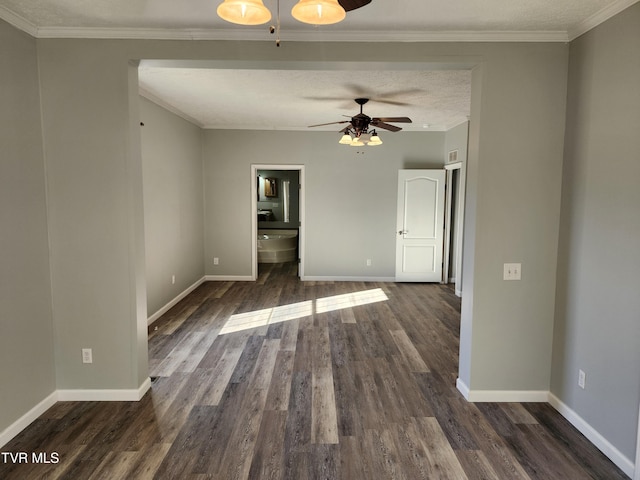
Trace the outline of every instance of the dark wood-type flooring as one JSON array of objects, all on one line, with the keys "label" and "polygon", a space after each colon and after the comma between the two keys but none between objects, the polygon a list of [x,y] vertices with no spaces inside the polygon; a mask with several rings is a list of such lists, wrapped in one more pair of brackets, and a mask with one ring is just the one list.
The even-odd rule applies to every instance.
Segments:
[{"label": "dark wood-type flooring", "polygon": [[152,388],[140,402],[59,402],[4,447],[2,452],[42,452],[59,455],[59,463],[14,465],[0,462],[0,479],[244,479],[275,480],[336,479],[353,480],[398,479],[623,479],[628,478],[546,403],[467,403],[456,389],[459,328],[459,300],[449,287],[435,284],[407,284],[348,282],[299,282],[294,264],[262,266],[258,282],[206,282],[150,327],[149,350]]}]

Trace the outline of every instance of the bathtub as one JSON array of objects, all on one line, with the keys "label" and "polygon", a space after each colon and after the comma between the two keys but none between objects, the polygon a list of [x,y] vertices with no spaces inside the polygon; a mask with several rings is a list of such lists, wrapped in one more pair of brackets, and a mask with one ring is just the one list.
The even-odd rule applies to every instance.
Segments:
[{"label": "bathtub", "polygon": [[272,230],[262,229],[258,231],[257,247],[259,263],[278,263],[294,261],[297,257],[296,253],[298,244],[298,230]]}]

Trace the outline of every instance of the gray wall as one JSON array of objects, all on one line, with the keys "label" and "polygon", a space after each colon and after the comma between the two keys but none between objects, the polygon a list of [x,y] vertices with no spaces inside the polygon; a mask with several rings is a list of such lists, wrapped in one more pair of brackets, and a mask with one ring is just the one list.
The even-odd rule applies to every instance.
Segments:
[{"label": "gray wall", "polygon": [[0,129],[0,230],[0,366],[0,432],[53,392],[55,388],[54,353],[46,210],[45,177],[39,99],[36,40],[0,21]]},{"label": "gray wall", "polygon": [[[57,388],[62,389],[105,389],[126,390],[137,389],[148,376],[146,360],[146,296],[144,281],[143,211],[139,124],[139,103],[134,66],[128,62],[129,54],[121,48],[128,42],[70,40],[38,41],[38,53],[42,106],[43,132],[46,162],[54,329],[55,335]],[[81,348],[93,348],[93,364],[82,364]]]},{"label": "gray wall", "polygon": [[[637,291],[640,267],[640,63],[640,3],[572,42],[570,52],[569,89],[563,182],[562,209],[551,391],[606,438],[633,463],[640,401],[640,296]],[[577,384],[579,368],[586,372],[586,387],[583,391]]]},{"label": "gray wall", "polygon": [[[473,392],[545,392],[549,390],[554,307],[556,260],[560,206],[560,187],[563,147],[568,45],[529,44],[525,45],[502,44],[483,50],[483,61],[474,67],[472,83],[472,99],[467,170],[463,266],[463,283],[461,333],[460,380]],[[522,281],[503,281],[503,263],[522,263]]]},{"label": "gray wall", "polygon": [[[204,276],[204,227],[203,167],[201,147],[201,129],[144,98],[141,98],[141,119],[145,126],[140,128],[142,148],[145,238],[147,292],[147,309],[150,316],[155,313]],[[171,282],[175,275],[175,283]]]},{"label": "gray wall", "polygon": [[[251,141],[241,141],[248,136],[246,131],[211,130],[204,133],[206,218],[206,254],[208,275],[251,275],[251,189],[256,187],[251,175],[251,164],[304,164],[306,185],[305,238],[305,276],[358,277],[393,277],[395,265],[395,227],[398,168],[443,168],[444,132],[423,133],[407,132],[383,135],[383,146],[356,148],[337,144],[337,134],[330,132],[302,132],[256,131],[250,133]],[[219,265],[213,265],[213,256],[220,259]],[[372,260],[371,267],[365,266],[368,258]],[[288,145],[283,155],[282,145]]]}]

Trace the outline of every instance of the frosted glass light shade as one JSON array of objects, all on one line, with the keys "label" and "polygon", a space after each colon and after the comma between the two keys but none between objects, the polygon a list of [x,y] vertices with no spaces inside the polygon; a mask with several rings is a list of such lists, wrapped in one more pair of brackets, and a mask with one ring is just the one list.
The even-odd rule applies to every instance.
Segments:
[{"label": "frosted glass light shade", "polygon": [[352,142],[352,136],[347,133],[345,133],[341,138],[339,142],[339,144],[350,145]]},{"label": "frosted glass light shade", "polygon": [[271,18],[271,12],[264,5],[262,0],[224,0],[224,2],[218,6],[217,11],[218,16],[229,22],[244,25],[259,25],[268,22]]},{"label": "frosted glass light shade", "polygon": [[339,4],[337,0],[300,0],[292,9],[291,13],[294,18],[301,22],[316,25],[322,25],[338,23],[345,18],[346,12],[343,7]]},{"label": "frosted glass light shade", "polygon": [[371,135],[370,139],[367,143],[368,146],[377,146],[382,144],[383,143],[381,139],[378,135],[379,134],[375,133]]}]

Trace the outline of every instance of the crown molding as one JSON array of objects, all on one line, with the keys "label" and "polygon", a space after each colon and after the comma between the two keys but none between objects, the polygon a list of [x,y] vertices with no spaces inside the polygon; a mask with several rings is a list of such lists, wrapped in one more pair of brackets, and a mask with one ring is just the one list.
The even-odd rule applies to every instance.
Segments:
[{"label": "crown molding", "polygon": [[619,0],[607,6],[578,24],[573,28],[568,31],[568,40],[571,41],[582,35],[597,26],[626,9],[635,4],[640,0]]},{"label": "crown molding", "polygon": [[[290,30],[281,32],[281,41],[310,42],[365,42],[369,43],[392,42],[568,42],[568,34],[564,31],[407,31],[400,32],[394,31],[359,32]],[[176,29],[130,28],[40,27],[31,26],[31,31],[26,30],[35,37],[51,39],[59,38],[78,39],[144,39],[167,40],[208,40],[231,41],[270,41],[276,39],[265,30],[239,28],[233,29]]]},{"label": "crown molding", "polygon": [[[282,41],[310,42],[479,42],[569,42],[638,2],[639,0],[618,0],[566,31],[379,31],[373,32],[335,31],[284,30],[280,33]],[[275,39],[265,28],[186,29],[152,28],[64,27],[38,26],[0,5],[0,18],[21,30],[36,38],[51,39],[61,38],[76,39],[131,39],[176,40],[268,41]]]},{"label": "crown molding", "polygon": [[34,37],[38,38],[37,34],[38,30],[37,26],[3,6],[0,5],[0,19],[4,20],[18,29],[23,31]]},{"label": "crown molding", "polygon": [[152,93],[142,87],[139,87],[139,95],[143,97],[170,112],[178,116],[184,120],[200,128],[206,128],[197,120],[191,117]]}]

